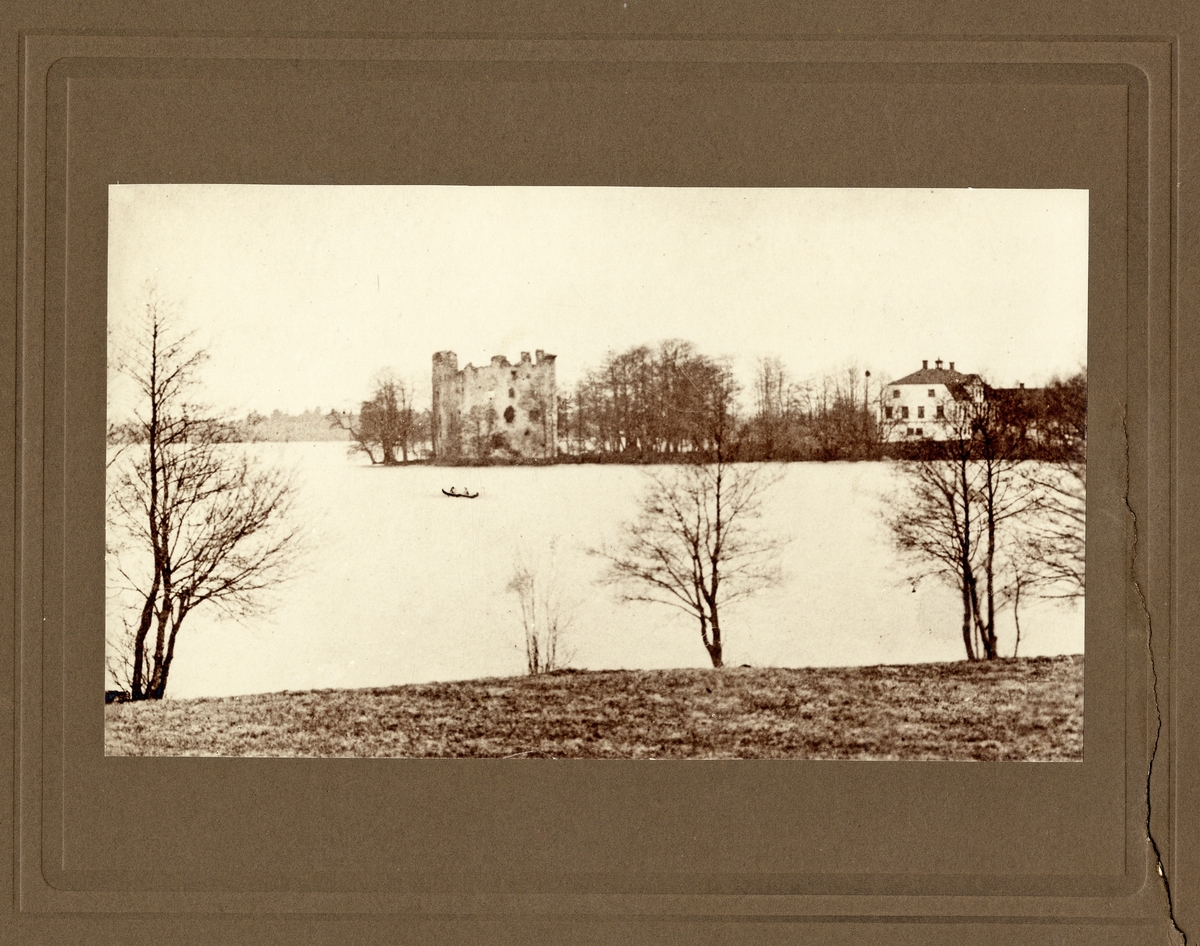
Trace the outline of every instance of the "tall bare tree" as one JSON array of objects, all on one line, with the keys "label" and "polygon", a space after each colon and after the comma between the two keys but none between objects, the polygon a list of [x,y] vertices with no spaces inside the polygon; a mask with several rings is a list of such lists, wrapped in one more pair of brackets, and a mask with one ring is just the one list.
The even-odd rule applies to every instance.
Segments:
[{"label": "tall bare tree", "polygon": [[1069,378],[1053,380],[1044,390],[1043,433],[1047,461],[1038,467],[1038,476],[1043,493],[1042,512],[1036,537],[1038,560],[1049,581],[1041,593],[1048,597],[1081,598],[1085,593],[1087,388],[1086,370]]},{"label": "tall bare tree", "polygon": [[942,456],[901,462],[902,484],[888,509],[887,516],[897,547],[913,560],[916,579],[935,576],[952,585],[959,592],[962,606],[962,637],[968,661],[977,659],[975,616],[978,612],[978,574],[980,519],[977,478],[968,443],[951,440]]},{"label": "tall bare tree", "polygon": [[1002,566],[1005,572],[998,584],[997,596],[1001,604],[1012,609],[1014,628],[1013,658],[1018,656],[1022,633],[1020,620],[1022,601],[1032,597],[1045,596],[1046,587],[1056,584],[1056,580],[1042,566],[1043,551],[1039,535],[1033,523],[1021,522],[1006,539]]},{"label": "tall bare tree", "polygon": [[[1023,462],[1024,432],[1015,430],[1006,423],[995,401],[986,398],[983,402],[971,403],[968,411],[972,424],[971,448],[977,466],[983,529],[983,559],[984,594],[982,602],[976,601],[976,618],[985,648],[985,656],[991,659],[998,656],[996,613],[1000,604],[1012,598],[1003,585],[1001,570],[1004,566],[998,559],[1002,537],[1019,529],[1021,524],[1042,511],[1043,495],[1029,462]],[[1028,584],[1028,568],[1012,567],[1005,570],[1013,579]],[[1017,549],[1017,542],[1009,542],[1012,548]]]},{"label": "tall bare tree", "polygon": [[674,466],[665,472],[649,474],[638,517],[625,526],[622,545],[617,549],[599,551],[609,562],[608,581],[618,586],[622,600],[653,602],[675,607],[697,619],[702,642],[714,667],[723,667],[724,633],[721,621],[724,606],[755,593],[777,580],[779,540],[757,527],[763,494],[778,478],[764,468],[732,464],[719,453],[714,461]]},{"label": "tall bare tree", "polygon": [[1085,466],[1080,463],[1055,465],[1042,468],[1038,475],[1042,489],[1042,516],[1039,523],[1036,548],[1040,566],[1049,580],[1043,583],[1042,596],[1067,599],[1083,598],[1085,588],[1086,512],[1086,483]]},{"label": "tall bare tree", "polygon": [[205,604],[238,616],[250,613],[262,606],[261,593],[287,579],[298,553],[298,531],[288,523],[294,495],[293,484],[283,471],[258,465],[244,448],[231,443],[236,431],[188,399],[206,354],[163,305],[151,297],[137,333],[117,356],[117,368],[132,382],[139,399],[130,419],[120,426],[127,441],[123,453],[109,469],[109,529],[120,534],[110,542],[112,571],[120,585],[116,599],[133,600],[132,616],[121,616],[126,632],[109,666],[134,700],[162,698],[166,690],[179,633],[189,613]]},{"label": "tall bare tree", "polygon": [[[331,424],[349,431],[353,442],[351,452],[365,453],[373,464],[389,465],[408,464],[410,450],[415,442],[418,424],[418,416],[413,408],[411,387],[388,369],[383,369],[376,375],[371,400],[362,402],[358,416],[331,411]],[[398,449],[402,458],[396,458]]]},{"label": "tall bare tree", "polygon": [[987,398],[952,401],[943,405],[948,440],[928,443],[919,458],[901,462],[902,485],[886,515],[898,548],[910,555],[918,578],[935,574],[958,589],[962,604],[962,632],[967,659],[995,659],[999,654],[996,614],[1007,603],[1018,609],[1021,594],[1041,584],[1039,576],[1029,565],[1029,553],[1037,547],[1030,538],[1030,530],[1043,514],[1044,491],[1030,462],[1022,459],[1022,447],[997,412],[997,404]]}]

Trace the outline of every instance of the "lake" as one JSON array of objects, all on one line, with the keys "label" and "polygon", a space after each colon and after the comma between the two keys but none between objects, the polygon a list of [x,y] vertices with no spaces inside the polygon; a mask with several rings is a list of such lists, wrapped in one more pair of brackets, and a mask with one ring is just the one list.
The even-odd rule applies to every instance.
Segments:
[{"label": "lake", "polygon": [[[348,457],[343,442],[254,444],[244,447],[294,470],[299,488],[298,513],[309,543],[303,570],[268,599],[273,606],[265,615],[239,622],[199,608],[188,617],[178,639],[167,696],[189,697],[334,687],[360,687],[517,674],[525,670],[518,599],[507,589],[518,557],[546,573],[552,543],[555,584],[572,617],[562,642],[571,666],[586,669],[708,667],[696,620],[662,605],[620,603],[615,589],[597,583],[605,564],[588,550],[616,539],[622,522],[634,517],[646,469],[614,465],[460,468],[371,466],[361,457]],[[898,481],[893,463],[788,464],[766,498],[761,526],[789,539],[782,556],[783,582],[722,612],[726,664],[785,667],[912,663],[963,659],[958,592],[933,580],[912,584],[909,565],[895,553],[881,512]],[[1083,603],[1022,601],[1022,656],[1084,652]],[[997,619],[1002,654],[1012,654],[1013,624],[1010,610]],[[452,486],[481,492],[473,501],[445,498],[440,490]]]}]

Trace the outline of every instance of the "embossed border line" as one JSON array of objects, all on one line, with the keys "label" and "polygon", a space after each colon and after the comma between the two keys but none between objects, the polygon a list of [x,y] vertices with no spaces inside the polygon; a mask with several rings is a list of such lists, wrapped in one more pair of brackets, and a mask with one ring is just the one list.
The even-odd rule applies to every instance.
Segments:
[{"label": "embossed border line", "polygon": [[[1136,924],[1161,913],[1163,893],[1157,866],[1171,863],[1172,811],[1170,692],[1171,592],[1171,531],[1169,495],[1172,295],[1172,206],[1173,44],[1165,39],[960,40],[872,39],[705,40],[660,38],[527,38],[132,36],[33,34],[25,36],[22,61],[19,220],[19,396],[17,788],[19,800],[16,831],[20,909],[48,913],[87,911],[245,911],[266,909],[303,913],[380,913],[704,917],[854,917],[879,921],[937,916],[970,919],[1024,918],[1033,922],[1060,923],[1084,916],[1095,923]],[[1111,887],[1041,896],[774,894],[481,894],[474,896],[287,888],[285,876],[273,892],[138,888],[136,876],[66,871],[62,851],[62,672],[61,551],[69,524],[63,515],[60,435],[64,395],[48,382],[46,367],[63,345],[62,317],[46,275],[64,263],[65,249],[52,235],[63,227],[49,196],[55,161],[66,161],[65,140],[52,139],[51,69],[65,60],[251,61],[364,62],[856,64],[1129,67],[1142,78],[1130,84],[1130,166],[1145,173],[1130,180],[1128,218],[1128,504],[1130,516],[1130,638],[1149,648],[1126,662],[1126,873],[1119,897]]]}]

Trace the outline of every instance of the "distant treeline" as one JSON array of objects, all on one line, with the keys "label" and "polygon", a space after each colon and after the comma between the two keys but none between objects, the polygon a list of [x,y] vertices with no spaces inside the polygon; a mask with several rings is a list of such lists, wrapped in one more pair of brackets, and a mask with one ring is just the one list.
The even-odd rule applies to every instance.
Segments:
[{"label": "distant treeline", "polygon": [[719,446],[724,456],[746,460],[826,460],[879,458],[883,455],[884,433],[867,386],[868,376],[856,367],[806,382],[794,382],[779,358],[762,358],[757,364],[748,412],[743,406],[743,392],[727,361],[701,354],[688,342],[668,341],[655,348],[640,346],[608,355],[602,365],[586,373],[573,393],[559,396],[559,451],[570,456],[604,462],[657,462],[675,455],[703,456],[714,453]]},{"label": "distant treeline", "polygon": [[253,411],[234,425],[240,439],[247,441],[286,441],[302,442],[325,441],[347,441],[351,438],[347,431],[331,425],[328,412],[322,413],[319,407],[296,414],[288,414],[275,410],[269,416]]},{"label": "distant treeline", "polygon": [[757,364],[749,412],[741,404],[743,393],[726,360],[703,355],[688,343],[671,341],[652,349],[644,345],[608,355],[603,365],[588,372],[572,395],[559,397],[559,450],[575,456],[626,462],[655,462],[676,454],[711,454],[719,445],[724,455],[743,460],[824,460],[876,458],[882,455],[883,432],[878,422],[878,411],[868,396],[865,374],[854,368],[808,382],[794,383],[779,358],[763,358]]},{"label": "distant treeline", "polygon": [[[744,461],[819,461],[880,459],[889,456],[918,456],[938,448],[928,441],[893,443],[879,407],[888,382],[853,365],[808,379],[795,379],[778,357],[761,358],[756,365],[751,390],[746,391],[735,378],[729,360],[702,354],[689,342],[675,340],[609,353],[601,364],[587,371],[573,389],[560,390],[557,397],[557,462],[655,463],[677,458],[699,459],[717,454]],[[419,460],[432,454],[430,412],[411,408],[411,392],[403,385],[398,409],[385,411],[374,400],[365,402],[361,414],[341,414],[314,409],[298,414],[253,412],[233,425],[234,439],[276,441],[352,441],[356,430],[367,445],[395,441],[394,451]],[[1046,460],[1081,454],[1086,442],[1086,376],[1083,372],[1038,389],[987,389],[990,422],[1009,440],[1010,454]],[[461,463],[486,462],[483,457]]]},{"label": "distant treeline", "polygon": [[[263,441],[286,442],[347,441],[351,438],[347,431],[331,426],[329,413],[316,408],[297,414],[289,414],[276,410],[267,415],[252,411],[243,418],[215,417],[207,419],[206,437],[214,442],[231,443]],[[143,441],[139,426],[136,422],[114,423],[108,425],[107,439],[110,446],[138,443]]]}]

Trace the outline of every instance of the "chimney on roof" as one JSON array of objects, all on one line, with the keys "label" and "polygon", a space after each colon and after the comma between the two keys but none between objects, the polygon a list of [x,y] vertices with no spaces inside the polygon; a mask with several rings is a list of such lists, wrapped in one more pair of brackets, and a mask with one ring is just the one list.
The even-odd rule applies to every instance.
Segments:
[{"label": "chimney on roof", "polygon": [[955,363],[951,360],[949,363],[949,370],[954,371],[955,367],[954,368]]},{"label": "chimney on roof", "polygon": [[937,369],[941,371],[943,362],[941,359],[937,359],[935,363]]},{"label": "chimney on roof", "polygon": [[922,363],[922,369],[927,371],[928,367],[928,360],[923,360]]},{"label": "chimney on roof", "polygon": [[1019,389],[1024,389],[1025,386],[1023,382],[1019,382],[1018,385]]}]

